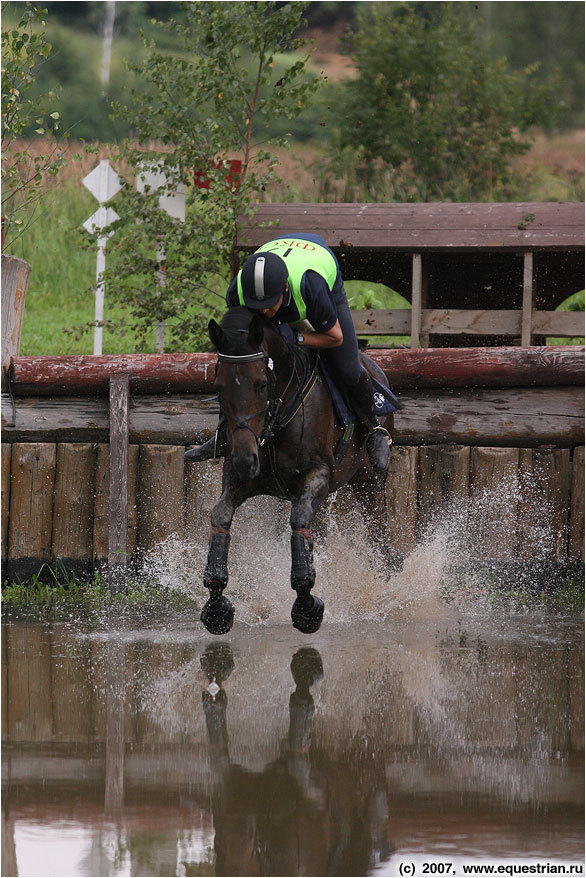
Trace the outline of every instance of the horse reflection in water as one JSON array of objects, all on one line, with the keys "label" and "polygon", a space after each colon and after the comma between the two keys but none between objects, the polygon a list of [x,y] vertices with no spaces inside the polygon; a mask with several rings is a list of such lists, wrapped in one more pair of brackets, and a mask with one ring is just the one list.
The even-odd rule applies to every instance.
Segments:
[{"label": "horse reflection in water", "polygon": [[[222,480],[222,494],[211,513],[211,537],[203,582],[211,594],[202,610],[201,620],[212,635],[229,631],[234,621],[234,606],[223,594],[228,581],[228,555],[232,520],[236,509],[253,496],[268,495],[291,501],[291,585],[297,594],[290,614],[295,628],[307,634],[319,629],[324,611],[323,601],[311,594],[314,583],[312,524],[315,511],[328,495],[349,483],[364,513],[372,540],[378,544],[386,532],[387,512],[384,491],[386,472],[375,472],[368,462],[363,437],[350,427],[345,431],[337,422],[328,385],[321,375],[317,358],[306,350],[289,344],[269,321],[245,308],[232,308],[219,325],[211,319],[208,333],[218,353],[215,382],[223,418],[227,447]],[[387,378],[374,362],[362,355],[363,368],[388,389]],[[392,433],[392,414],[374,429]],[[396,567],[398,559],[389,557],[388,562]]]},{"label": "horse reflection in water", "polygon": [[202,694],[214,779],[212,802],[215,837],[216,875],[365,875],[372,866],[389,856],[393,849],[385,837],[388,811],[384,789],[367,792],[365,803],[347,767],[320,756],[318,761],[312,754],[312,737],[315,706],[310,690],[323,676],[322,658],[316,649],[307,647],[297,650],[291,662],[291,671],[296,688],[289,698],[289,731],[282,755],[260,772],[249,771],[231,763],[227,725],[228,698],[223,686],[234,668],[233,653],[227,643],[209,644],[201,658],[201,664],[210,684]]}]

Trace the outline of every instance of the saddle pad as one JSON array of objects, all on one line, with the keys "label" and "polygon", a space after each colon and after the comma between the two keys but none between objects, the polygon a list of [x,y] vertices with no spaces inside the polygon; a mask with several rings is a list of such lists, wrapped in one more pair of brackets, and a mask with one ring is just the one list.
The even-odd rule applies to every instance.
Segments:
[{"label": "saddle pad", "polygon": [[[324,360],[320,358],[320,367],[330,391],[337,416],[343,427],[356,420],[355,414],[350,410],[342,393],[333,378]],[[374,389],[374,398],[377,416],[383,416],[395,412],[399,407],[399,403],[392,391],[371,375],[371,379]]]}]

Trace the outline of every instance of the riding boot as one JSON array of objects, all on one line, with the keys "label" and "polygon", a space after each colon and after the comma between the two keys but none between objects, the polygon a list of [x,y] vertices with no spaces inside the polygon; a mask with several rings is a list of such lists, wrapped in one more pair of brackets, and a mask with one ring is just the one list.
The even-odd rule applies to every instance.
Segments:
[{"label": "riding boot", "polygon": [[387,430],[378,423],[375,406],[373,388],[370,377],[366,371],[362,370],[360,378],[357,384],[352,386],[346,386],[352,407],[367,432],[366,449],[371,464],[375,472],[382,475],[386,473],[389,464],[391,439]]},{"label": "riding boot", "polygon": [[221,416],[215,435],[201,445],[192,447],[184,453],[184,461],[199,462],[211,459],[216,459],[225,455],[226,449],[226,436],[225,419]]}]

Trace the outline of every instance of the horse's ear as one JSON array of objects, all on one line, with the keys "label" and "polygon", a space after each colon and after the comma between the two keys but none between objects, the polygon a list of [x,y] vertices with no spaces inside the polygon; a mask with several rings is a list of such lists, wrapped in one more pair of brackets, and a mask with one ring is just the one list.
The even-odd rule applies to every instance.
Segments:
[{"label": "horse's ear", "polygon": [[264,323],[263,319],[259,314],[255,313],[252,318],[249,328],[248,342],[253,346],[259,347],[263,341],[264,335]]},{"label": "horse's ear", "polygon": [[221,345],[222,340],[224,336],[223,330],[217,322],[212,318],[208,324],[208,331],[210,339],[215,348],[219,350]]}]

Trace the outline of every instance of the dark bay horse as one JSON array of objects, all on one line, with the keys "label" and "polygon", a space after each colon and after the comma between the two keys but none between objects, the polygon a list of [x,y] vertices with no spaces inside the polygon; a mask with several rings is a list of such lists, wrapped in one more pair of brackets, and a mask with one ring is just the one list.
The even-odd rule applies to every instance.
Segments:
[{"label": "dark bay horse", "polygon": [[[291,612],[293,625],[304,633],[316,632],[322,622],[324,603],[310,593],[315,581],[311,527],[315,511],[328,495],[351,482],[374,536],[384,536],[386,519],[383,476],[376,476],[370,466],[360,436],[353,432],[344,455],[336,461],[335,450],[344,432],[336,418],[329,389],[321,374],[315,354],[287,342],[269,320],[243,307],[229,309],[219,324],[212,319],[208,326],[209,334],[218,354],[215,383],[227,435],[227,449],[224,462],[221,497],[211,512],[211,537],[203,582],[211,594],[202,611],[201,620],[212,634],[222,634],[231,629],[235,609],[222,593],[228,582],[227,562],[232,519],[236,509],[251,496],[268,495],[291,501],[291,586],[298,593]],[[372,361],[363,356],[364,367],[387,385],[384,375]],[[393,419],[391,414],[384,419],[384,426],[391,432]]]}]

